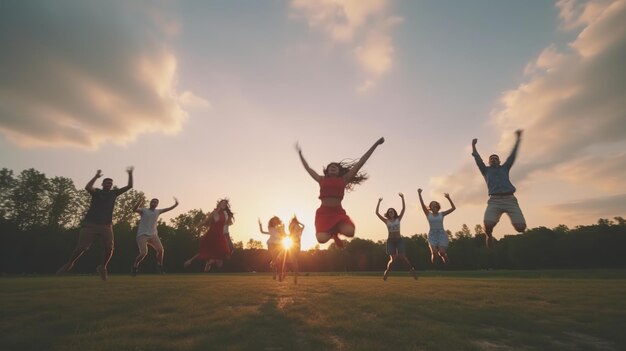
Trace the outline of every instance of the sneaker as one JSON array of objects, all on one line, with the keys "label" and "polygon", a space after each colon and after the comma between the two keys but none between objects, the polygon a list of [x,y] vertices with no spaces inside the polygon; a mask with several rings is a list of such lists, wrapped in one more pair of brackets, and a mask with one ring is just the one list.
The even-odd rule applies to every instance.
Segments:
[{"label": "sneaker", "polygon": [[131,276],[134,277],[137,275],[138,271],[138,267],[135,267],[134,264],[131,268]]},{"label": "sneaker", "polygon": [[106,269],[102,265],[98,265],[96,269],[100,276],[103,281],[107,281],[108,277],[108,273]]},{"label": "sneaker", "polygon": [[166,273],[163,270],[162,265],[158,265],[157,263],[156,268],[157,275],[158,274],[162,275]]}]

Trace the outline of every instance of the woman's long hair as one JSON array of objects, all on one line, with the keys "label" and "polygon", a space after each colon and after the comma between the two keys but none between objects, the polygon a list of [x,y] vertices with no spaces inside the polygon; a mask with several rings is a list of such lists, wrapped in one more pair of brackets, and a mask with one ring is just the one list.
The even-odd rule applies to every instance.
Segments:
[{"label": "woman's long hair", "polygon": [[[334,164],[339,168],[339,172],[338,176],[342,177],[349,172],[351,168],[355,166],[358,160],[345,159],[339,162],[332,162],[327,165],[323,170],[324,175],[328,177],[328,167]],[[360,184],[369,178],[368,174],[363,171],[359,171],[346,185],[345,189],[348,191],[352,191],[356,185]]]},{"label": "woman's long hair", "polygon": [[[399,217],[397,211],[396,212],[395,208],[390,208],[385,212],[384,217],[390,220],[397,219]],[[393,211],[394,215],[394,216],[392,219],[390,215],[389,216],[390,211]]]},{"label": "woman's long hair", "polygon": [[228,223],[231,224],[233,223],[235,219],[234,217],[234,213],[231,211],[229,199],[227,198],[222,198],[217,201],[216,208],[217,208],[222,201],[225,201],[226,202],[226,206],[224,210],[228,215]]},{"label": "woman's long hair", "polygon": [[272,216],[268,222],[268,229],[271,228],[275,228],[281,226],[282,226],[282,222],[279,217],[275,216]]}]

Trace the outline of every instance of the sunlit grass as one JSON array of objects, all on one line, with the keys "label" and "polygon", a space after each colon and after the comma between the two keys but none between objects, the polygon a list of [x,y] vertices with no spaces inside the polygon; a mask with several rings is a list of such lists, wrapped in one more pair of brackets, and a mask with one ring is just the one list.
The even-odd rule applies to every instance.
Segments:
[{"label": "sunlit grass", "polygon": [[141,275],[136,278],[113,275],[106,284],[94,276],[0,278],[0,350],[373,350],[626,350],[626,337],[622,331],[626,315],[626,280],[622,270],[609,279],[592,279],[583,271],[578,279],[575,271],[565,271],[565,278],[541,278],[541,274],[530,277],[524,272],[501,275],[488,272],[476,277],[444,272],[423,276],[416,282],[404,272],[395,272],[385,283],[379,275],[320,275],[302,276],[297,286],[289,280],[279,283],[264,275]]}]

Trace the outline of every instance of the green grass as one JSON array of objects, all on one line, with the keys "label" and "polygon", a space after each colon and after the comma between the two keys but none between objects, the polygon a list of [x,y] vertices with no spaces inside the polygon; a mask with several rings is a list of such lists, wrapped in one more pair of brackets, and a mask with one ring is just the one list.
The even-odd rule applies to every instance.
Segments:
[{"label": "green grass", "polygon": [[624,270],[609,271],[544,271],[426,272],[416,282],[405,272],[396,272],[384,283],[378,274],[302,276],[297,286],[290,280],[279,284],[266,275],[141,275],[136,278],[114,274],[106,284],[95,276],[39,277],[5,277],[0,279],[0,350],[402,350],[626,350],[626,274]]}]

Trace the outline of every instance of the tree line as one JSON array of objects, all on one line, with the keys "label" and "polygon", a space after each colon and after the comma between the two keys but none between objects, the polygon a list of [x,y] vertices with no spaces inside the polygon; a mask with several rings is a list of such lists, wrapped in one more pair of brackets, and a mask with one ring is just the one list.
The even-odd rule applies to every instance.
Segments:
[{"label": "tree line", "polygon": [[[89,205],[90,195],[82,189],[77,189],[71,179],[63,177],[50,178],[34,169],[27,169],[16,175],[12,170],[4,168],[0,170],[0,274],[52,274],[64,263],[76,244],[81,222]],[[611,219],[602,218],[595,224],[580,226],[571,229],[562,224],[554,228],[539,227],[530,229],[522,234],[506,235],[491,249],[485,248],[485,234],[481,225],[475,225],[473,231],[465,224],[455,233],[448,232],[450,239],[448,250],[450,261],[444,268],[454,270],[506,269],[602,268],[626,267],[626,257],[622,252],[626,244],[626,220],[620,216]],[[340,249],[333,244],[325,251],[317,247],[299,254],[300,272],[351,271],[383,271],[388,260],[384,240],[375,241],[355,238]],[[165,222],[160,220],[158,224],[159,234],[166,251],[164,266],[166,272],[202,271],[201,264],[185,270],[182,262],[197,252],[201,232],[195,225],[207,214],[199,209],[192,209]],[[135,238],[138,217],[132,211],[132,205],[145,197],[143,192],[132,189],[118,197],[114,213],[115,251],[109,266],[110,273],[128,273],[137,251]],[[260,241],[251,239],[246,242],[236,242],[233,254],[218,271],[225,272],[269,272],[269,258]],[[407,255],[417,270],[438,269],[443,267],[431,265],[426,234],[415,234],[405,238]],[[72,270],[77,273],[92,273],[102,254],[97,241]],[[140,273],[154,272],[155,259],[152,251],[142,265]],[[400,265],[395,269],[407,269]]]}]

